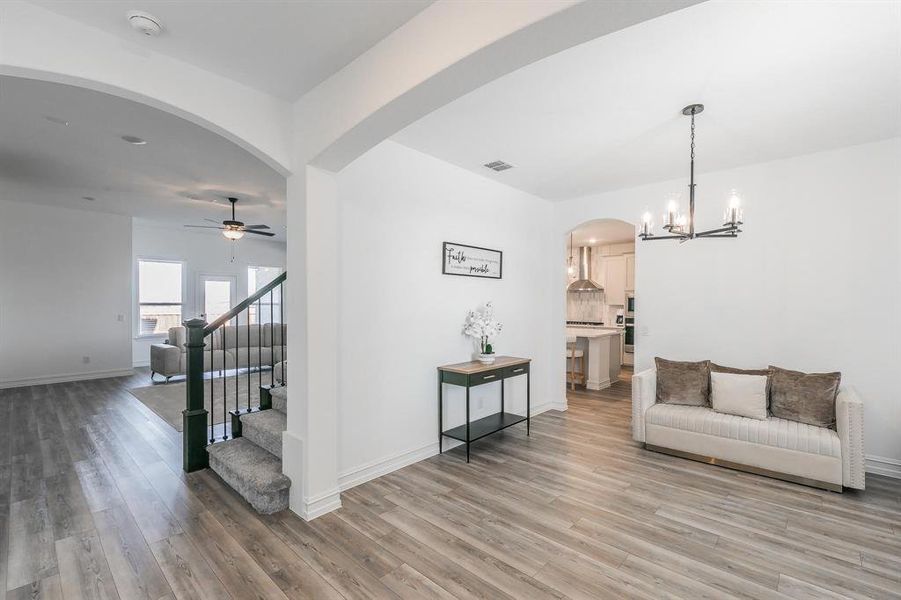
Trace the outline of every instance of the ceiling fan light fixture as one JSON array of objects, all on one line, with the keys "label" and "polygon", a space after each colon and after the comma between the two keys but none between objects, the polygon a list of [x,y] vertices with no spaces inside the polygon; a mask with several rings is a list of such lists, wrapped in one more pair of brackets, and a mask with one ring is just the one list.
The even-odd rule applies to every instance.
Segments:
[{"label": "ceiling fan light fixture", "polygon": [[236,228],[227,228],[222,231],[223,236],[228,239],[234,241],[239,240],[244,237],[245,233],[244,231]]}]

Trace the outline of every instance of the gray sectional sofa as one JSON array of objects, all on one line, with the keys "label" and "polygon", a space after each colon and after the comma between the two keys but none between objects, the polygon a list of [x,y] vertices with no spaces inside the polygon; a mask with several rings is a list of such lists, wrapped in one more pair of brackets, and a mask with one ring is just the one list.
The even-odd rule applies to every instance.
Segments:
[{"label": "gray sectional sofa", "polygon": [[[223,326],[205,339],[207,345],[204,349],[204,372],[226,369],[271,367],[285,360],[287,349],[287,324],[270,324],[243,326]],[[186,336],[186,329],[181,326],[169,328],[169,337],[165,343],[151,345],[151,379],[157,374],[164,376],[167,381],[173,376],[185,374],[187,355],[185,346]]]}]

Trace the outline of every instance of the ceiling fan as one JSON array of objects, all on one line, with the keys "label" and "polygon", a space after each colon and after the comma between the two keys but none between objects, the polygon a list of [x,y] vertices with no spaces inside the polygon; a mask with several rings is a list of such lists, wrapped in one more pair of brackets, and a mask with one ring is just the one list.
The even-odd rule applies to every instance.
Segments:
[{"label": "ceiling fan", "polygon": [[[259,230],[270,229],[268,225],[261,224],[253,225],[246,225],[242,222],[236,220],[235,213],[235,206],[238,200],[235,196],[227,198],[231,204],[232,214],[231,220],[224,220],[221,224],[222,226],[185,225],[185,227],[218,229],[222,231],[222,235],[227,239],[235,241],[240,239],[247,233],[272,237],[276,234],[269,232]],[[219,223],[212,219],[204,219],[208,222]]]}]

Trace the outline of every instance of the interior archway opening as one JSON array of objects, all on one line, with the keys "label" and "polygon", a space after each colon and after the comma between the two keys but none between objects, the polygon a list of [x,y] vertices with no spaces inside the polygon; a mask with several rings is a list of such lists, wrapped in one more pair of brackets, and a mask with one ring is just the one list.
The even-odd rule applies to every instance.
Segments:
[{"label": "interior archway opening", "polygon": [[635,227],[631,223],[611,218],[599,218],[584,222],[569,231],[566,236],[567,245],[565,302],[566,308],[566,381],[568,394],[584,393],[601,398],[616,394],[618,382],[631,378],[635,349],[636,293]]}]

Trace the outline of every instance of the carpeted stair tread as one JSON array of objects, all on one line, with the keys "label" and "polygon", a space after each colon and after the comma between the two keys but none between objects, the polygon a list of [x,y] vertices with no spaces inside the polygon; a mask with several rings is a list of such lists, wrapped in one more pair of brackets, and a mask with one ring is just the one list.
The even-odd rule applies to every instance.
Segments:
[{"label": "carpeted stair tread", "polygon": [[262,410],[262,411],[246,414],[241,417],[242,436],[274,455],[281,458],[282,454],[282,432],[286,431],[287,421],[286,413],[276,410]]},{"label": "carpeted stair tread", "polygon": [[270,393],[272,401],[272,408],[283,413],[287,412],[287,386],[280,386],[271,389]]},{"label": "carpeted stair tread", "polygon": [[283,510],[288,506],[289,489],[291,485],[290,479],[282,473],[282,462],[276,457],[246,438],[242,437],[210,445],[208,449],[210,467],[227,483],[243,497],[260,513],[269,514]]}]

